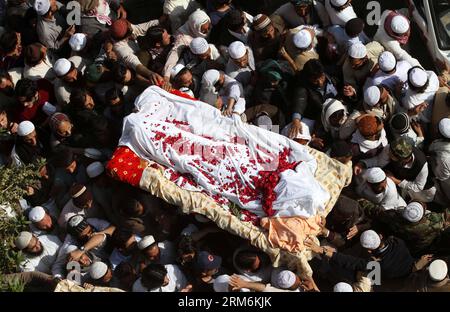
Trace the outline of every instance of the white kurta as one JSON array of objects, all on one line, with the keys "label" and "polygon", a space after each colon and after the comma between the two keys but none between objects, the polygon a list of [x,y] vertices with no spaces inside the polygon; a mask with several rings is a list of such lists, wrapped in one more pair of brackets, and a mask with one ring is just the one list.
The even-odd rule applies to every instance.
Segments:
[{"label": "white kurta", "polygon": [[42,255],[33,256],[25,253],[25,259],[20,265],[21,271],[26,272],[38,271],[47,274],[51,274],[53,266],[55,262],[60,248],[62,244],[60,240],[57,236],[51,235],[42,235],[38,237],[43,249]]},{"label": "white kurta", "polygon": [[142,285],[140,277],[133,285],[132,290],[134,292],[178,292],[183,289],[188,285],[188,281],[184,274],[177,265],[172,265],[165,265],[167,272],[167,277],[169,278],[169,282],[167,285],[153,289],[148,289]]}]

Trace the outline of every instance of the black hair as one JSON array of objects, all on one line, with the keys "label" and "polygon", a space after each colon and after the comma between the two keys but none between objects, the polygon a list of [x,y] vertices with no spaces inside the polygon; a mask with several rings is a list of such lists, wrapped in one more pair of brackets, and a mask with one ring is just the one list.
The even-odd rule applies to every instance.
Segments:
[{"label": "black hair", "polygon": [[112,238],[113,245],[118,248],[125,248],[125,245],[127,242],[134,234],[131,230],[124,228],[117,228],[113,233],[111,238]]},{"label": "black hair", "polygon": [[235,32],[239,30],[244,25],[245,21],[244,17],[244,13],[242,10],[238,9],[233,9],[235,10],[230,10],[223,18],[223,25],[228,29]]},{"label": "black hair", "polygon": [[165,278],[167,274],[167,269],[161,264],[156,264],[152,263],[152,264],[147,265],[142,272],[141,277],[141,281],[142,285],[148,289],[154,289],[162,286],[164,283]]},{"label": "black hair", "polygon": [[119,98],[121,99],[123,96],[123,94],[121,90],[117,88],[114,87],[106,91],[105,96],[105,100],[108,104],[111,101],[116,99]]},{"label": "black hair", "polygon": [[124,82],[127,71],[128,70],[130,70],[126,65],[121,63],[117,63],[113,68],[112,72],[114,79],[114,81],[118,83],[122,83]]},{"label": "black hair", "polygon": [[253,264],[258,256],[258,254],[254,252],[245,250],[238,253],[235,258],[236,265],[242,269],[247,270],[253,269],[252,268]]},{"label": "black hair", "polygon": [[18,97],[25,97],[27,101],[31,100],[36,94],[38,90],[37,82],[27,78],[25,78],[18,81],[15,87],[15,95]]},{"label": "black hair", "polygon": [[304,77],[308,77],[308,79],[316,79],[322,76],[325,72],[324,66],[322,64],[318,59],[312,59],[305,63],[303,70],[303,73]]},{"label": "black hair", "polygon": [[70,104],[73,108],[78,109],[83,109],[86,99],[86,95],[90,94],[88,90],[85,88],[74,88],[71,93],[70,96]]},{"label": "black hair", "polygon": [[181,254],[193,253],[197,253],[198,247],[197,249],[196,243],[190,235],[182,235],[182,236],[178,244],[178,254],[183,255]]},{"label": "black hair", "polygon": [[154,48],[157,43],[161,43],[163,38],[162,36],[165,30],[165,29],[159,26],[153,26],[147,30],[147,32],[145,36],[145,44],[148,45],[149,48]]},{"label": "black hair", "polygon": [[0,49],[6,54],[12,52],[16,47],[18,43],[18,37],[15,31],[8,31],[1,35],[0,40]]},{"label": "black hair", "polygon": [[137,212],[138,214],[139,205],[142,205],[142,203],[138,200],[134,198],[125,198],[127,199],[123,199],[121,205],[121,212],[127,217],[136,217],[138,216]]}]

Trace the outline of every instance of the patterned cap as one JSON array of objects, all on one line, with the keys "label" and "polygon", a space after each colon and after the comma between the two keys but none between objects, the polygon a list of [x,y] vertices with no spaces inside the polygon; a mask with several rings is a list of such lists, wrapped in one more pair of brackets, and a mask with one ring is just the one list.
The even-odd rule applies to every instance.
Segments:
[{"label": "patterned cap", "polygon": [[411,156],[413,149],[413,147],[409,140],[403,137],[396,139],[392,144],[391,142],[390,148],[391,152],[396,156],[402,159],[405,159]]}]

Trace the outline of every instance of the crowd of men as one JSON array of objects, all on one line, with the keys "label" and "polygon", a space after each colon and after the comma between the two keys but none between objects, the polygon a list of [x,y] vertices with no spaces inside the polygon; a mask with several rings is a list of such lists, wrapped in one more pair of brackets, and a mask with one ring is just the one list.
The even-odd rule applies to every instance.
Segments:
[{"label": "crowd of men", "polygon": [[[365,16],[357,16],[350,0],[286,0],[275,10],[267,10],[265,1],[253,1],[252,15],[241,8],[246,1],[220,0],[179,0],[151,1],[156,19],[139,22],[139,12],[127,6],[127,0],[78,0],[81,10],[80,24],[72,25],[67,1],[45,0],[0,0],[2,27],[0,33],[0,166],[22,166],[45,159],[38,186],[29,186],[22,205],[30,226],[15,239],[14,248],[22,251],[25,259],[20,265],[21,273],[11,275],[40,290],[52,290],[58,281],[69,278],[84,287],[103,286],[138,292],[243,291],[449,291],[448,260],[450,245],[449,214],[450,202],[450,101],[448,73],[428,70],[406,49],[413,25],[411,8],[383,11],[376,35],[371,38],[365,33]],[[224,116],[240,115],[248,123],[269,129],[279,124],[282,134],[299,143],[319,150],[352,167],[353,179],[321,226],[320,246],[310,239],[304,242],[316,255],[309,263],[314,271],[313,277],[283,267],[274,268],[269,257],[246,241],[222,230],[202,215],[187,215],[151,194],[118,182],[108,176],[105,167],[121,136],[123,118],[132,112],[135,98],[150,85],[157,85],[168,91],[176,90],[222,110]],[[376,284],[368,277],[371,260],[379,263],[381,280]]]}]

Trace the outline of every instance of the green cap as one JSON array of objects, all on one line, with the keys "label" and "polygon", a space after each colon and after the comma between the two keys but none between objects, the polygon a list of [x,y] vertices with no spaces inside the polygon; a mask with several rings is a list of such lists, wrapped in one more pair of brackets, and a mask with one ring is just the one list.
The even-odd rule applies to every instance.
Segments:
[{"label": "green cap", "polygon": [[404,159],[405,159],[411,156],[413,149],[413,147],[410,141],[403,137],[400,137],[390,144],[390,149],[393,154],[399,158]]},{"label": "green cap", "polygon": [[99,64],[95,64],[95,63],[90,65],[86,68],[85,75],[85,79],[89,82],[95,83],[99,81],[103,73],[103,66]]}]

